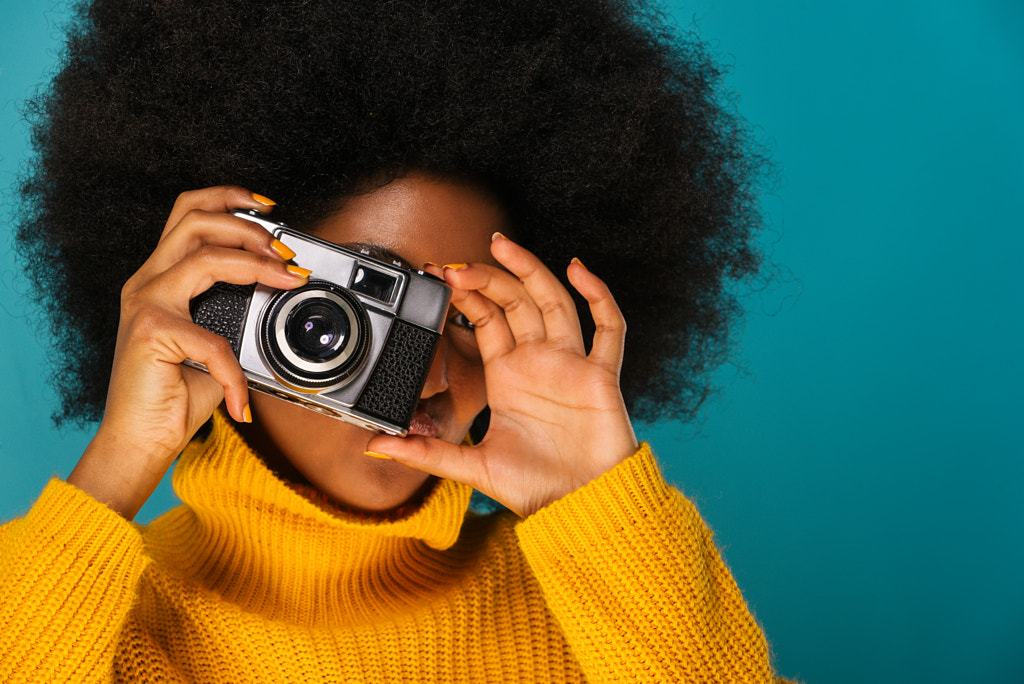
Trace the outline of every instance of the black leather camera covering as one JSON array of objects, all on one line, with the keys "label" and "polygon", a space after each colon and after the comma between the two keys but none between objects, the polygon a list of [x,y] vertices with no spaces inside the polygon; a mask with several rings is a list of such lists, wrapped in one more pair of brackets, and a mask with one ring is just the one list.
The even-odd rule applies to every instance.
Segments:
[{"label": "black leather camera covering", "polygon": [[239,354],[243,327],[247,310],[256,285],[237,285],[221,282],[217,282],[209,289],[192,299],[190,303],[190,312],[196,324],[228,339],[236,358]]},{"label": "black leather camera covering", "polygon": [[387,341],[381,353],[374,371],[355,406],[357,410],[392,423],[409,426],[430,367],[440,335],[435,332],[428,331],[395,318]]}]

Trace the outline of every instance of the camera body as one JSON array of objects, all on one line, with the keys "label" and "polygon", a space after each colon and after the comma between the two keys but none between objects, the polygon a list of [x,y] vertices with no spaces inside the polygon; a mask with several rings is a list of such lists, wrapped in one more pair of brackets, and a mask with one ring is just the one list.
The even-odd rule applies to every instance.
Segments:
[{"label": "camera body", "polygon": [[[252,389],[304,406],[308,409],[376,431],[405,436],[438,346],[452,293],[443,281],[422,271],[413,270],[304,234],[254,211],[236,211],[232,214],[261,225],[296,252],[296,262],[313,271],[308,284],[293,290],[278,290],[259,284],[243,286],[219,283],[191,300],[190,309],[195,323],[228,339]],[[185,364],[206,371],[205,365],[186,359]]]}]

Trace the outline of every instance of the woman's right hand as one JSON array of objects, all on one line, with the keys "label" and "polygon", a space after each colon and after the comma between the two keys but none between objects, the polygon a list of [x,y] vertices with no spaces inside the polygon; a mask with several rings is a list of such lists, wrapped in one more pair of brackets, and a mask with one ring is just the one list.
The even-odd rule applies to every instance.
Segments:
[{"label": "woman's right hand", "polygon": [[[240,187],[224,186],[182,193],[175,203],[155,250],[122,289],[119,327],[104,416],[96,434],[67,480],[130,520],[153,491],[177,455],[222,401],[235,421],[249,421],[247,381],[227,340],[192,323],[188,302],[218,281],[239,284],[260,283],[278,289],[292,289],[308,282],[308,272],[286,263],[295,254],[259,225],[228,213],[239,208],[269,212],[273,203]],[[209,374],[181,365],[185,357],[206,365]]]}]

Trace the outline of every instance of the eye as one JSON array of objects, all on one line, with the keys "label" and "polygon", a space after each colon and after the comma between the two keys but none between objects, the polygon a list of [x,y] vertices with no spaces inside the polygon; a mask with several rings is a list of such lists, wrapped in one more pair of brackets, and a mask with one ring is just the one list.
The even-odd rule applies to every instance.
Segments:
[{"label": "eye", "polygon": [[450,348],[468,362],[472,364],[481,363],[481,358],[474,326],[467,316],[452,307],[445,331],[445,335],[451,346]]},{"label": "eye", "polygon": [[470,331],[474,331],[475,327],[463,313],[456,311],[450,320],[451,324]]}]

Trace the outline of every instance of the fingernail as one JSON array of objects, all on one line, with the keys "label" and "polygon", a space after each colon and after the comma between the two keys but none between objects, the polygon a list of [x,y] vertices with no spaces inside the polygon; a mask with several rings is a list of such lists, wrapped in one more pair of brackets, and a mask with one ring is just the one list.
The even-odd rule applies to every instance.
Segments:
[{"label": "fingernail", "polygon": [[257,202],[266,206],[275,206],[277,202],[265,196],[256,193],[252,193],[252,198]]},{"label": "fingernail", "polygon": [[457,263],[453,264],[446,264],[443,269],[449,269],[453,270],[458,271],[468,268],[468,264],[464,263]]},{"label": "fingernail", "polygon": [[271,246],[273,250],[285,260],[290,260],[296,257],[296,253],[279,240],[278,239],[274,239]]},{"label": "fingernail", "polygon": [[575,263],[584,268],[584,269],[590,271],[587,268],[578,258],[574,257],[572,260],[572,263]]},{"label": "fingernail", "polygon": [[439,269],[443,267],[439,264],[433,262],[427,261],[429,262],[425,262],[425,266],[429,266],[434,267]]},{"label": "fingernail", "polygon": [[301,278],[309,278],[312,270],[303,268],[290,264],[285,268],[291,273]]},{"label": "fingernail", "polygon": [[499,239],[509,239],[502,233],[497,231],[492,234],[491,238],[492,242],[493,242]]},{"label": "fingernail", "polygon": [[388,460],[393,460],[389,456],[375,452],[369,451],[364,451],[364,455],[379,459]]},{"label": "fingernail", "polygon": [[247,403],[243,410],[243,419],[245,423],[252,423],[252,416],[250,407]]}]

